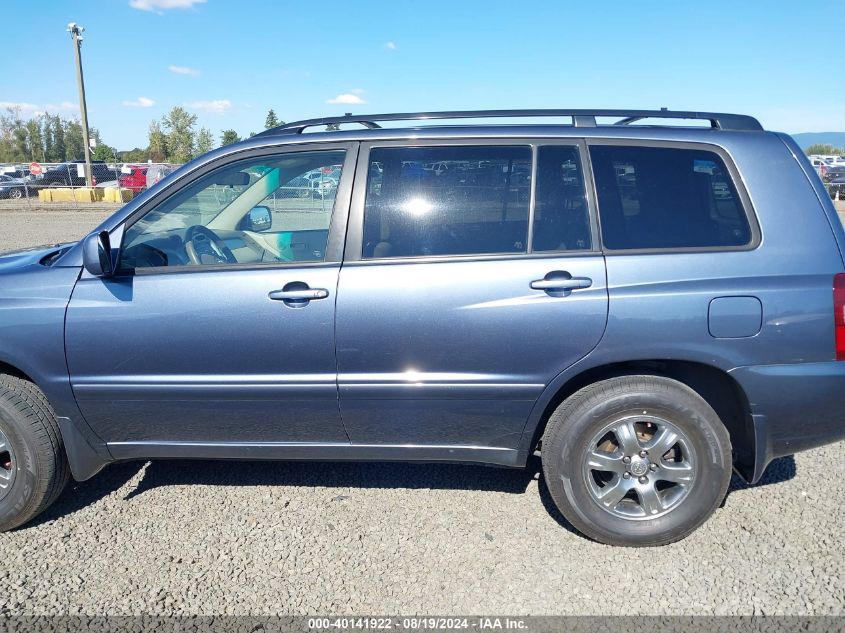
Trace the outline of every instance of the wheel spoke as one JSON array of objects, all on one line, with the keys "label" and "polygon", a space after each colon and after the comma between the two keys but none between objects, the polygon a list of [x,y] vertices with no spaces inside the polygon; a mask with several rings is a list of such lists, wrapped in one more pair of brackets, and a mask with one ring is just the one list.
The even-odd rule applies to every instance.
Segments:
[{"label": "wheel spoke", "polygon": [[621,477],[617,477],[615,481],[599,491],[598,497],[601,503],[610,509],[614,508],[624,497],[631,488],[630,480],[626,480]]},{"label": "wheel spoke", "polygon": [[690,483],[693,478],[693,468],[688,462],[672,463],[661,461],[657,473],[657,479],[664,481],[676,483]]},{"label": "wheel spoke", "polygon": [[656,489],[652,483],[648,483],[637,489],[641,505],[647,515],[656,515],[663,511],[664,507],[662,502]]},{"label": "wheel spoke", "polygon": [[678,441],[679,437],[675,432],[665,427],[661,427],[651,440],[644,448],[650,452],[655,459],[669,451]]},{"label": "wheel spoke", "polygon": [[11,470],[7,470],[4,468],[0,468],[0,487],[4,487],[4,482],[8,482],[11,478],[12,472]]},{"label": "wheel spoke", "polygon": [[625,455],[632,455],[638,452],[641,448],[634,429],[633,424],[630,420],[624,420],[612,430],[622,451]]},{"label": "wheel spoke", "polygon": [[597,451],[593,450],[589,455],[587,461],[587,465],[592,469],[604,472],[613,472],[621,475],[625,471],[625,466],[622,462],[622,456],[619,454],[615,454]]}]

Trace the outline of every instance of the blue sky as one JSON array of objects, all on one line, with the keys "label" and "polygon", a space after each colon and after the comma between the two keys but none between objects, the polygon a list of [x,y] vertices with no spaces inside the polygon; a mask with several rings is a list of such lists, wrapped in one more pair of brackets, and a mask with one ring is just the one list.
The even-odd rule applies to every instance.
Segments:
[{"label": "blue sky", "polygon": [[25,115],[46,109],[69,117],[79,112],[68,21],[85,25],[83,52],[90,124],[99,128],[106,143],[122,149],[146,145],[148,123],[176,105],[186,106],[219,139],[220,129],[233,128],[243,135],[260,130],[270,107],[285,121],[354,112],[531,107],[669,108],[742,112],[757,116],[767,128],[790,132],[845,131],[845,83],[839,74],[845,4],[785,1],[623,2],[426,0],[286,2],[282,0],[48,0],[26,2],[7,0],[3,8],[5,53],[0,76],[0,107],[19,103]]}]

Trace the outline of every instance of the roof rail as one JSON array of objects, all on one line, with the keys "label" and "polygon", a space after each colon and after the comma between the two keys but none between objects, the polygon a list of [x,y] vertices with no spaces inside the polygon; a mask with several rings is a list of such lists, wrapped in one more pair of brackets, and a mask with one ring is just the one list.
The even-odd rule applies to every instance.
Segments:
[{"label": "roof rail", "polygon": [[574,127],[596,127],[596,117],[611,117],[620,119],[613,125],[626,125],[647,119],[659,118],[666,119],[708,120],[714,129],[738,131],[762,131],[763,127],[754,117],[744,115],[721,113],[682,111],[674,111],[663,108],[659,110],[581,109],[524,109],[396,113],[364,115],[354,115],[350,113],[340,116],[310,119],[285,124],[260,132],[257,136],[284,134],[300,134],[308,128],[321,126],[332,127],[342,124],[355,123],[371,129],[380,128],[379,122],[394,121],[413,121],[476,118],[557,117],[572,117]]}]

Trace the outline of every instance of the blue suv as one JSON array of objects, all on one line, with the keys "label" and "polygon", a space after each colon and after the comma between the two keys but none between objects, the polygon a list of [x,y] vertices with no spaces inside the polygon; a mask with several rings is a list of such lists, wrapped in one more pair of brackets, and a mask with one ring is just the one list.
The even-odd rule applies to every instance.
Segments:
[{"label": "blue suv", "polygon": [[[764,131],[755,119],[741,115],[665,111],[519,110],[332,117],[288,124],[196,159],[133,200],[79,243],[0,256],[0,530],[21,526],[58,497],[69,477],[84,481],[113,461],[166,458],[453,461],[523,468],[537,454],[552,499],[574,527],[595,540],[618,545],[660,545],[684,538],[710,517],[726,495],[732,468],[754,483],[772,459],[845,438],[845,234],[823,184],[790,136]],[[322,196],[290,195],[305,175],[333,181]],[[506,125],[431,125],[432,119],[509,118]],[[542,117],[568,117],[569,124],[541,124]],[[381,127],[402,119],[409,127]]]}]

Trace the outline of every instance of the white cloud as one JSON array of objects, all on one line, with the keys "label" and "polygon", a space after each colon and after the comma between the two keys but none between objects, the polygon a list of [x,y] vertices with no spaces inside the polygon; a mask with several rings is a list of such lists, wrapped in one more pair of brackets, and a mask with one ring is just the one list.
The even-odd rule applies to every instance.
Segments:
[{"label": "white cloud", "polygon": [[186,107],[190,109],[203,111],[204,112],[218,114],[222,114],[231,109],[232,105],[231,101],[227,99],[219,99],[221,100],[197,101],[187,103]]},{"label": "white cloud", "polygon": [[367,103],[359,95],[363,93],[364,91],[360,89],[356,89],[348,93],[342,93],[331,99],[327,100],[327,104],[360,105]]},{"label": "white cloud", "polygon": [[200,73],[200,71],[191,67],[174,65],[171,65],[167,68],[173,73],[183,75],[198,76]]},{"label": "white cloud", "polygon": [[397,46],[395,42],[393,41],[389,41],[385,43],[385,48],[389,50],[397,50]]},{"label": "white cloud", "polygon": [[154,106],[156,102],[154,100],[147,97],[142,96],[133,101],[129,100],[122,101],[122,105],[127,107],[131,107],[148,108]]},{"label": "white cloud", "polygon": [[208,0],[129,0],[129,6],[136,9],[147,11],[154,11],[161,14],[163,10],[175,9],[188,9],[193,7],[193,5],[205,3]]},{"label": "white cloud", "polygon": [[23,115],[29,116],[42,114],[45,112],[52,112],[70,110],[74,110],[78,108],[78,104],[68,101],[64,101],[57,104],[53,104],[39,105],[26,102],[14,102],[0,101],[0,110],[12,109],[18,111]]},{"label": "white cloud", "polygon": [[7,109],[15,110],[19,110],[23,113],[28,112],[33,112],[42,109],[44,109],[37,105],[25,102],[12,102],[0,101],[0,109],[6,110]]}]

